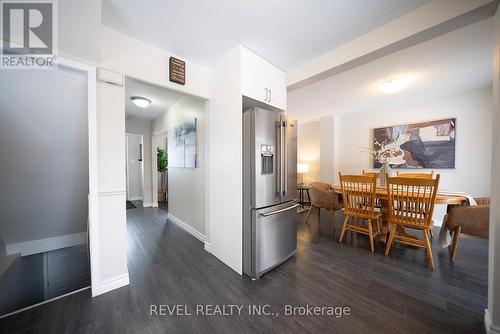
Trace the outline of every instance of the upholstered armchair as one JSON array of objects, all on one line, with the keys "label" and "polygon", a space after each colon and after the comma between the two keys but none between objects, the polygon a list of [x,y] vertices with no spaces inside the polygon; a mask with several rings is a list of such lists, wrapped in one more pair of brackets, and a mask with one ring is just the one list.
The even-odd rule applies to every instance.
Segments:
[{"label": "upholstered armchair", "polygon": [[[330,184],[318,182],[312,182],[309,191],[311,206],[306,216],[305,220],[306,224],[313,207],[318,210],[318,220],[320,216],[321,209],[332,211],[340,210],[344,207],[343,204],[341,195],[333,191],[332,187]],[[333,232],[335,229],[333,226]]]},{"label": "upholstered armchair", "polygon": [[454,262],[458,246],[460,235],[462,233],[483,238],[488,238],[489,234],[489,217],[490,201],[489,197],[483,197],[481,198],[474,198],[478,206],[467,206],[451,207],[448,213],[447,229],[453,232],[453,238],[450,250],[450,261]]}]

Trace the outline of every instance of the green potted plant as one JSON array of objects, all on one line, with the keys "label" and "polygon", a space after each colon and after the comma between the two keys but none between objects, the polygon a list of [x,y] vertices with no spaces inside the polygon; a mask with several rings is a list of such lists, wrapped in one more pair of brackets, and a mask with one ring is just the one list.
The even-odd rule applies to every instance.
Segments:
[{"label": "green potted plant", "polygon": [[157,170],[161,175],[161,187],[158,192],[158,202],[162,202],[166,201],[166,182],[168,166],[168,155],[164,150],[159,147],[157,147]]}]

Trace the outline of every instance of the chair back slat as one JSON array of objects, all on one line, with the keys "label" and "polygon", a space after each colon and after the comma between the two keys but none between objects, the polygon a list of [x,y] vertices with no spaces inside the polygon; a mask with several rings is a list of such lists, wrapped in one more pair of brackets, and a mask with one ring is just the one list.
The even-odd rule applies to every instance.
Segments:
[{"label": "chair back slat", "polygon": [[387,181],[387,191],[389,198],[388,202],[389,216],[389,221],[410,227],[423,229],[432,227],[432,218],[439,182],[440,175],[438,174],[435,179],[412,178],[400,177],[389,177]]},{"label": "chair back slat", "polygon": [[374,211],[376,199],[376,176],[346,175],[339,173],[342,193],[346,215],[351,215],[363,217],[371,217],[374,215]]}]

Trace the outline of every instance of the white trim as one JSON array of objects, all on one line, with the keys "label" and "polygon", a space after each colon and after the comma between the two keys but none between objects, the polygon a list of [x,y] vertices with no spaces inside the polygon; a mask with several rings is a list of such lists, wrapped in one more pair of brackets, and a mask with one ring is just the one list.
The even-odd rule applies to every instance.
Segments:
[{"label": "white trim", "polygon": [[97,71],[95,66],[89,65],[78,61],[72,60],[62,57],[58,57],[58,66],[66,67],[86,72],[87,78],[87,85],[88,99],[87,103],[88,111],[89,173],[88,215],[88,227],[90,255],[91,277],[92,295],[94,295],[94,289],[98,289],[98,283],[100,279],[99,262],[99,242],[98,219],[98,165],[97,126],[97,88],[96,75]]},{"label": "white trim", "polygon": [[210,190],[210,161],[209,156],[210,152],[209,147],[210,122],[209,101],[205,101],[205,109],[204,134],[205,132],[204,141],[204,182],[205,186],[204,201],[204,210],[206,242],[209,246],[207,251],[207,247],[205,244],[205,250],[211,254],[211,240],[210,227],[209,222],[210,224],[210,196],[209,198]]},{"label": "white trim", "polygon": [[143,198],[138,196],[134,197],[127,198],[128,201],[143,201]]},{"label": "white trim", "polygon": [[156,203],[152,203],[152,207],[154,208],[158,208],[159,207],[158,202],[154,202]]},{"label": "white trim", "polygon": [[97,294],[103,294],[118,288],[129,285],[129,273],[114,277],[110,279],[104,280],[104,281],[100,283],[99,290]]},{"label": "white trim", "polygon": [[73,246],[86,243],[87,241],[87,235],[86,231],[81,233],[71,234],[55,237],[34,240],[6,245],[6,249],[7,255],[11,255],[20,253],[21,256],[26,256],[35,254],[42,253],[54,250]]},{"label": "white trim", "polygon": [[143,207],[153,207],[153,203],[149,202],[143,202]]},{"label": "white trim", "polygon": [[206,252],[211,253],[211,244],[209,242],[205,241],[204,244],[204,248]]},{"label": "white trim", "polygon": [[484,320],[486,333],[489,334],[500,334],[500,327],[496,326],[492,324],[491,317],[490,318],[488,309],[485,309]]},{"label": "white trim", "polygon": [[173,223],[187,232],[196,238],[204,243],[205,243],[206,239],[205,235],[204,235],[195,229],[179,219],[170,213],[168,213],[168,220],[169,220]]},{"label": "white trim", "polygon": [[129,185],[129,170],[128,151],[128,137],[126,133],[125,136],[125,163],[126,181],[126,193],[127,199],[128,201],[128,196],[130,192]]},{"label": "white trim", "polygon": [[113,196],[126,196],[126,190],[112,190],[108,191],[102,191],[98,192],[98,196],[100,197]]},{"label": "white trim", "polygon": [[62,295],[51,299],[47,300],[41,302],[12,312],[0,316],[0,320],[8,317],[22,312],[39,306],[48,303],[68,296],[74,294],[78,293],[91,288],[92,287],[88,286]]}]

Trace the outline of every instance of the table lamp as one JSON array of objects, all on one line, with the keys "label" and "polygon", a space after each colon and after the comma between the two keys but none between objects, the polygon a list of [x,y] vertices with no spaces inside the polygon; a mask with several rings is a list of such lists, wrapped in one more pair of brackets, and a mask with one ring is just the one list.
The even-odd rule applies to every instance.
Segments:
[{"label": "table lamp", "polygon": [[309,164],[305,163],[299,163],[297,166],[297,172],[299,176],[299,182],[298,186],[304,186],[303,177],[304,174],[309,172]]}]

